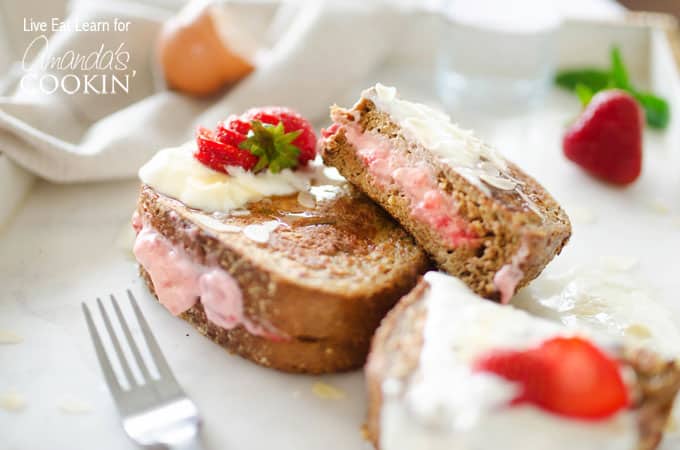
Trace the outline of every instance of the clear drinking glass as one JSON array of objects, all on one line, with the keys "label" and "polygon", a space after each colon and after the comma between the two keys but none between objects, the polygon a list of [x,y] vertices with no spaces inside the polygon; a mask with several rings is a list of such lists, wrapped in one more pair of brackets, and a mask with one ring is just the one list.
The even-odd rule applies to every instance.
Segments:
[{"label": "clear drinking glass", "polygon": [[449,0],[444,2],[443,20],[438,51],[437,88],[441,100],[449,110],[475,110],[480,112],[503,113],[524,109],[541,101],[550,86],[554,71],[557,49],[557,35],[561,21],[551,0]]}]

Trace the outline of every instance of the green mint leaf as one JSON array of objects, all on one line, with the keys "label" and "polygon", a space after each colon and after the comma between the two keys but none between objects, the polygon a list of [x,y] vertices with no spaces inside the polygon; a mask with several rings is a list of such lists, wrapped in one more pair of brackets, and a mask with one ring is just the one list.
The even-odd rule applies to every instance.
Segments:
[{"label": "green mint leaf", "polygon": [[585,86],[595,93],[608,87],[610,80],[610,72],[598,69],[587,68],[586,69],[574,70],[567,70],[559,72],[555,78],[555,82],[558,86],[571,91],[575,91],[577,85],[581,85]]},{"label": "green mint leaf", "polygon": [[660,97],[648,92],[638,92],[632,84],[620,50],[617,46],[613,46],[610,53],[611,67],[609,71],[591,68],[563,70],[558,73],[555,78],[556,85],[573,92],[577,95],[582,104],[586,105],[596,93],[603,90],[612,88],[624,90],[634,96],[645,112],[646,122],[652,128],[662,129],[667,127],[671,118],[670,106],[667,101]]},{"label": "green mint leaf", "polygon": [[667,101],[653,94],[644,92],[637,92],[633,95],[643,108],[645,112],[646,122],[651,128],[663,129],[667,127],[670,121],[670,106]]},{"label": "green mint leaf", "polygon": [[633,90],[629,80],[628,72],[626,68],[619,48],[615,46],[611,51],[611,85],[612,87],[632,92]]},{"label": "green mint leaf", "polygon": [[591,100],[594,94],[593,90],[584,84],[578,83],[575,88],[575,92],[583,106],[586,107]]}]

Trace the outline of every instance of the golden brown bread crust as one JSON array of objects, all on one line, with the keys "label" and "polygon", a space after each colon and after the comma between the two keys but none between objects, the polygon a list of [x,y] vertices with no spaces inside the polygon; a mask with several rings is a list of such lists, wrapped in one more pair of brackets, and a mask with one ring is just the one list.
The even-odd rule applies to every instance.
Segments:
[{"label": "golden brown bread crust", "polygon": [[423,328],[426,316],[425,304],[420,301],[428,286],[425,281],[421,280],[412,291],[401,299],[382,321],[373,338],[369,355],[365,368],[366,383],[368,395],[368,410],[366,428],[366,437],[378,450],[380,431],[380,412],[382,405],[382,382],[389,377],[400,379],[406,379],[416,370],[423,343]]},{"label": "golden brown bread crust", "polygon": [[[200,302],[181,315],[203,334],[229,350],[265,366],[292,372],[321,373],[355,369],[364,363],[372,334],[384,315],[402,295],[415,285],[418,276],[429,264],[426,255],[414,244],[413,239],[367,198],[346,185],[325,187],[325,193],[313,208],[302,206],[295,195],[265,199],[248,205],[249,214],[244,216],[214,216],[193,209],[146,186],[141,187],[137,210],[143,220],[201,264],[219,265],[237,281],[243,293],[245,315],[253,322],[270,327],[286,338],[277,342],[250,334],[241,326],[227,331],[207,321]],[[260,223],[267,220],[279,220],[283,224],[272,232],[268,244],[257,243],[240,232],[221,231],[213,223],[239,227]],[[153,284],[143,269],[142,274],[153,293]]]},{"label": "golden brown bread crust", "polygon": [[398,126],[392,122],[387,114],[377,110],[371,101],[364,99],[354,107],[353,113],[334,106],[331,115],[344,124],[358,124],[363,132],[376,132],[388,139],[392,147],[415,160],[424,161],[435,170],[440,188],[453,197],[459,208],[458,214],[464,218],[472,232],[482,239],[477,245],[466,245],[450,248],[432,228],[413,217],[410,201],[396,187],[388,189],[379,186],[357,154],[354,146],[349,143],[342,128],[323,142],[321,152],[325,163],[337,168],[341,174],[385,209],[403,225],[434,260],[441,269],[460,278],[477,293],[485,297],[498,300],[500,295],[493,281],[494,276],[503,266],[511,262],[524,246],[527,256],[517,264],[524,274],[514,290],[519,289],[536,277],[553,257],[559,253],[570,237],[571,229],[568,217],[553,198],[533,179],[509,162],[510,175],[524,184],[522,190],[542,214],[542,219],[514,192],[490,188],[491,195],[487,195],[448,166],[436,160],[430,152],[404,138]]},{"label": "golden brown bread crust", "polygon": [[[425,280],[421,280],[416,287],[397,304],[383,320],[373,339],[368,359],[365,368],[368,398],[367,437],[373,444],[376,449],[380,449],[380,415],[383,401],[382,394],[382,385],[385,380],[392,378],[407,382],[417,369],[423,342],[423,334],[427,313],[424,303],[422,299],[429,285]],[[676,362],[664,360],[649,351],[636,349],[618,349],[621,361],[632,369],[635,374],[635,381],[631,388],[632,407],[637,413],[639,438],[637,450],[653,450],[657,448],[662,438],[675,397],[680,387],[680,368]]]},{"label": "golden brown bread crust", "polygon": [[653,353],[645,350],[624,351],[624,359],[634,370],[637,376],[636,395],[634,406],[638,411],[638,425],[640,437],[637,450],[654,450],[659,446],[666,428],[677,392],[680,387],[680,368],[676,362],[663,360]]}]

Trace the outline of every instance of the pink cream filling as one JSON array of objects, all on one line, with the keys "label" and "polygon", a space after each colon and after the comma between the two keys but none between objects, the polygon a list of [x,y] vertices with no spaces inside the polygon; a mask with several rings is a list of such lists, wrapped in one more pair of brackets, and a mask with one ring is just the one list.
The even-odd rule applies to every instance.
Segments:
[{"label": "pink cream filling", "polygon": [[137,214],[133,219],[133,226],[138,233],[133,250],[137,260],[149,274],[160,303],[176,316],[190,309],[197,301],[201,301],[208,320],[223,329],[232,329],[239,325],[243,325],[249,333],[274,340],[281,339],[279,335],[253,322],[246,317],[243,310],[243,294],[236,280],[223,269],[218,266],[210,266],[197,263],[181,248],[175,245],[148,224],[142,224]]},{"label": "pink cream filling", "polygon": [[523,271],[513,264],[506,264],[494,275],[493,282],[495,287],[501,294],[501,304],[507,304],[514,294],[516,287],[524,275]]},{"label": "pink cream filling", "polygon": [[513,257],[510,263],[503,266],[501,268],[494,276],[493,281],[495,286],[501,294],[501,303],[505,304],[509,303],[515,292],[517,286],[524,276],[524,273],[519,266],[525,261],[528,255],[528,247],[524,242],[517,253]]},{"label": "pink cream filling", "polygon": [[402,153],[392,150],[388,140],[377,134],[371,133],[362,133],[357,125],[344,125],[348,141],[357,149],[357,153],[366,166],[368,171],[380,186],[386,189],[395,184],[409,199],[412,207],[411,215],[419,221],[432,227],[445,240],[446,244],[454,248],[462,244],[475,244],[478,238],[473,232],[469,230],[467,222],[457,214],[457,207],[454,200],[439,188],[433,171],[426,164],[412,163]]}]

